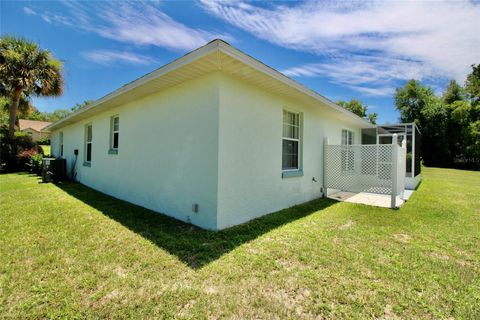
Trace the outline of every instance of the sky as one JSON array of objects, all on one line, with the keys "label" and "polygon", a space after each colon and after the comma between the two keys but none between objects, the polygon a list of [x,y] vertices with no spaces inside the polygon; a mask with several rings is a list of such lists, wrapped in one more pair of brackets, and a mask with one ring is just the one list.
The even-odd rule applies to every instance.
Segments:
[{"label": "sky", "polygon": [[60,98],[34,98],[33,103],[41,112],[69,108],[86,100],[96,100],[125,84],[217,38],[221,38],[237,48],[334,101],[357,98],[369,106],[369,112],[379,113],[378,123],[396,123],[399,115],[394,106],[393,93],[410,79],[416,79],[429,86],[440,95],[451,78],[463,84],[472,64],[480,64],[480,1],[326,1],[288,2],[212,1],[208,0],[188,1],[5,1],[0,2],[0,34],[24,37],[51,51],[56,58],[64,61],[65,92]]}]

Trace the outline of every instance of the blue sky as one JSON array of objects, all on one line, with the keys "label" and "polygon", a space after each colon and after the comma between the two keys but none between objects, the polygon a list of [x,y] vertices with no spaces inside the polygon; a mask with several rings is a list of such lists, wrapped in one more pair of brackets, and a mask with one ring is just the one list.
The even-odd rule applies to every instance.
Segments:
[{"label": "blue sky", "polygon": [[64,61],[65,93],[60,98],[34,98],[34,104],[43,111],[70,107],[85,100],[97,99],[125,84],[216,38],[222,38],[234,46],[333,100],[357,98],[370,106],[369,111],[379,113],[379,123],[397,122],[398,118],[392,99],[395,88],[401,86],[409,79],[414,78],[432,86],[437,93],[441,93],[450,78],[463,83],[472,63],[480,63],[480,3],[467,1],[391,1],[387,2],[371,1],[272,2],[224,1],[217,2],[204,0],[195,2],[127,1],[98,2],[42,1],[1,1],[1,33],[25,37],[52,51],[57,58]]}]

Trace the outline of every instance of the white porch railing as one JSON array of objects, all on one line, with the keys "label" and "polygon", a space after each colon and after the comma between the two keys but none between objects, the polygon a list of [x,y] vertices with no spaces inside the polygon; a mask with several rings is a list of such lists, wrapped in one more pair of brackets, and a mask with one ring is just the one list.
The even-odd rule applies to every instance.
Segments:
[{"label": "white porch railing", "polygon": [[405,140],[401,146],[398,146],[396,135],[392,138],[393,144],[375,145],[328,145],[328,139],[325,139],[324,148],[324,189],[326,193],[328,189],[334,189],[342,191],[358,193],[362,192],[384,194],[391,196],[391,207],[396,208],[396,196],[403,196],[405,181],[406,164],[405,159],[406,155]]}]

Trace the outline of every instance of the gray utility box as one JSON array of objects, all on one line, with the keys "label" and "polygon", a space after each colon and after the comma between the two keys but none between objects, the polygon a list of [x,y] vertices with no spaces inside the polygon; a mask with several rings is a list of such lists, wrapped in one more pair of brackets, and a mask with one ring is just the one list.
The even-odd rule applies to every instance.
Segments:
[{"label": "gray utility box", "polygon": [[42,165],[42,178],[43,182],[58,182],[67,180],[66,171],[66,159],[58,158],[44,158]]}]

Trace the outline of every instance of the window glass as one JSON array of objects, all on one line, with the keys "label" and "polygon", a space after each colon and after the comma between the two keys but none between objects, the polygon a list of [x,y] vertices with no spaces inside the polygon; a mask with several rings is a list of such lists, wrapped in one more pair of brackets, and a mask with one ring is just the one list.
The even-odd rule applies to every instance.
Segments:
[{"label": "window glass", "polygon": [[85,161],[87,162],[91,162],[92,158],[92,143],[93,133],[92,126],[91,124],[86,126],[85,143]]},{"label": "window glass", "polygon": [[119,141],[119,116],[113,116],[111,122],[111,149],[115,149],[114,150],[118,149]]},{"label": "window glass", "polygon": [[59,135],[59,144],[60,152],[60,156],[63,156],[63,132],[60,132]]},{"label": "window glass", "polygon": [[299,161],[300,153],[299,155],[300,141],[300,114],[287,111],[283,110],[283,128],[282,151],[282,170],[292,170],[299,169]]}]

